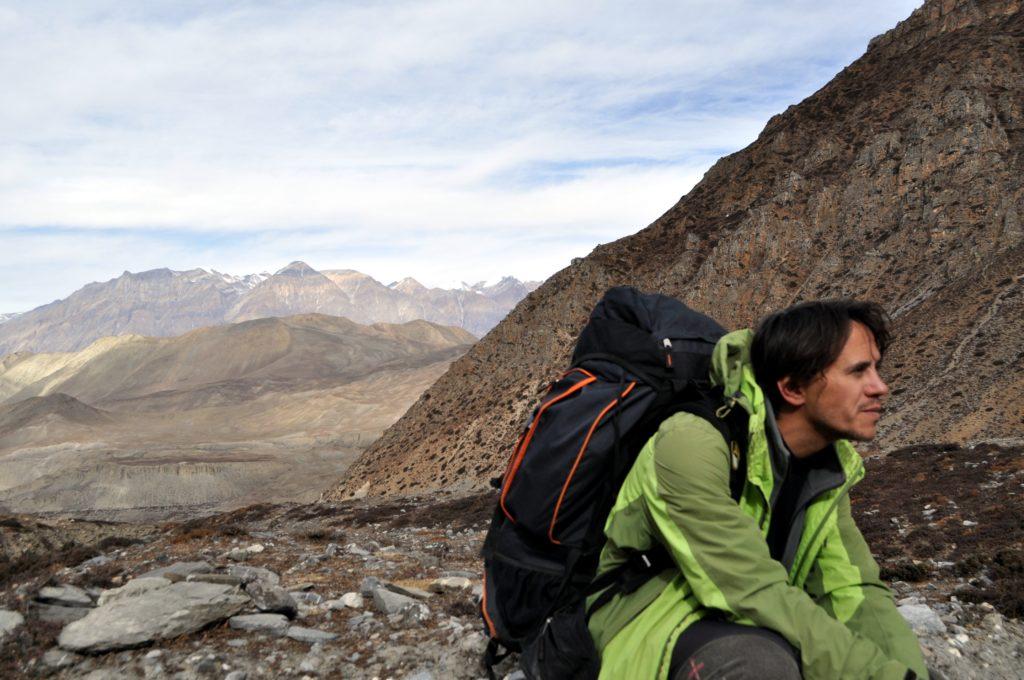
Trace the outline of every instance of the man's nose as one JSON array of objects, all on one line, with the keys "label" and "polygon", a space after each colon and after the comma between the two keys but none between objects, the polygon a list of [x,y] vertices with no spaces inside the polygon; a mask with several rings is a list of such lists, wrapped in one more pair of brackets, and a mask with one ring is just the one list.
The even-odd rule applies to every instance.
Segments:
[{"label": "man's nose", "polygon": [[886,396],[889,392],[888,386],[882,378],[878,371],[873,369],[872,372],[872,379],[867,386],[867,394],[870,396],[880,398]]}]

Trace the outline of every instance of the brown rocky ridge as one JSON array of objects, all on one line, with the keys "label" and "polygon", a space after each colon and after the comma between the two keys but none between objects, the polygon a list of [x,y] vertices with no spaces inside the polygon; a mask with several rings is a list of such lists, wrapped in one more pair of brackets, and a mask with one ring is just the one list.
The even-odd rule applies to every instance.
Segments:
[{"label": "brown rocky ridge", "polygon": [[344,483],[325,497],[339,500],[364,487],[372,494],[405,493],[430,489],[479,489],[501,470],[539,391],[566,365],[577,334],[595,302],[608,287],[624,284],[675,296],[732,328],[748,326],[764,313],[804,299],[847,296],[879,300],[894,318],[895,341],[886,359],[886,376],[893,390],[874,450],[935,442],[1020,441],[1024,432],[1024,347],[1019,340],[1024,330],[1024,192],[1024,17],[1016,0],[930,0],[894,29],[872,41],[867,52],[816,93],[771,119],[754,144],[717,162],[688,194],[654,223],[636,234],[602,246],[546,281],[455,364],[349,470]]},{"label": "brown rocky ridge", "polygon": [[234,507],[258,501],[312,500],[476,339],[467,330],[420,321],[364,326],[344,318],[310,314],[203,328],[172,338],[129,336],[104,338],[77,352],[9,355],[0,360],[0,505],[23,512],[77,512],[126,519]]}]

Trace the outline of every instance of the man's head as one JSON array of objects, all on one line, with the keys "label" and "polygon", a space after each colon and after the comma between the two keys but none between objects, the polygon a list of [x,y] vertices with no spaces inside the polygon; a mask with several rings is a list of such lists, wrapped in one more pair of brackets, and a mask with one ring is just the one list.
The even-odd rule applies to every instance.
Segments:
[{"label": "man's head", "polygon": [[[774,407],[781,426],[784,422],[792,437],[823,445],[839,439],[869,440],[875,436],[883,398],[888,394],[888,388],[877,371],[889,341],[888,318],[883,309],[875,303],[846,300],[828,300],[802,303],[763,318],[756,330],[751,349],[751,357],[756,377]],[[784,436],[796,455],[802,455],[793,444],[784,431]]]}]

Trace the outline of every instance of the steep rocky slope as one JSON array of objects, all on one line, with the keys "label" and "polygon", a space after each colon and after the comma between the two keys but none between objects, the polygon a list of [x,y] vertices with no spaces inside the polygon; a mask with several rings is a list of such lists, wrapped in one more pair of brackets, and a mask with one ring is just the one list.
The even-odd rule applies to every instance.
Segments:
[{"label": "steep rocky slope", "polygon": [[312,314],[204,328],[171,339],[128,336],[101,339],[79,353],[11,354],[0,361],[0,504],[23,511],[123,511],[121,517],[158,516],[179,507],[231,507],[247,502],[314,498],[476,339],[467,331],[421,321],[365,326],[343,318]]},{"label": "steep rocky slope", "polygon": [[921,442],[1020,438],[1024,428],[1024,351],[1019,339],[1024,328],[1024,190],[1021,183],[1024,143],[1024,18],[1017,0],[930,0],[894,29],[872,41],[867,52],[811,97],[772,118],[754,144],[717,162],[696,187],[653,224],[634,235],[600,247],[549,279],[457,363],[350,469],[346,483],[327,496],[339,499],[369,483],[370,494],[439,487],[477,488],[500,469],[539,389],[567,362],[575,337],[593,305],[608,286],[626,284],[674,295],[733,328],[749,325],[765,312],[804,299],[850,295],[879,301],[894,315],[896,340],[886,363],[894,392],[877,446],[883,449]]},{"label": "steep rocky slope", "polygon": [[200,327],[271,317],[310,313],[344,316],[360,323],[402,323],[418,319],[461,327],[479,336],[487,332],[521,299],[539,284],[506,277],[493,286],[478,285],[457,290],[427,288],[409,278],[406,285],[385,285],[364,274],[351,270],[317,271],[302,262],[294,262],[272,275],[263,274],[238,277],[200,269],[181,271],[162,269],[124,275],[103,283],[91,283],[67,297],[18,315],[0,314],[0,355],[22,351],[43,352],[82,350],[101,337],[126,335],[175,336]]}]

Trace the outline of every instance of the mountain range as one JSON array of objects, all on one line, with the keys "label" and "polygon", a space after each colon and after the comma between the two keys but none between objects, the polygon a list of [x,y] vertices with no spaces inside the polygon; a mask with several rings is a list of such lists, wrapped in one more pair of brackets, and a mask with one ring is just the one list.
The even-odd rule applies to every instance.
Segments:
[{"label": "mountain range", "polygon": [[626,284],[675,296],[732,328],[749,326],[765,313],[802,300],[846,296],[880,301],[894,319],[894,341],[885,360],[885,376],[893,389],[877,440],[863,450],[881,452],[912,444],[949,442],[967,445],[994,440],[1021,442],[1024,425],[1024,223],[1024,21],[1019,0],[928,0],[895,28],[871,41],[866,52],[816,93],[771,119],[753,144],[719,160],[693,189],[653,223],[634,235],[601,246],[550,278],[459,360],[349,469],[345,481],[324,498],[342,499],[361,489],[377,494],[481,488],[503,468],[524,421],[546,385],[566,367],[576,336],[606,288]]},{"label": "mountain range", "polygon": [[343,316],[359,323],[402,323],[418,319],[464,328],[475,335],[484,335],[521,299],[540,284],[506,277],[491,287],[481,283],[453,290],[426,287],[410,277],[387,286],[356,270],[316,270],[302,262],[294,262],[274,274],[260,274],[238,277],[202,269],[183,271],[157,269],[139,273],[127,273],[105,282],[89,284],[65,298],[20,314],[7,314],[0,316],[0,356],[19,351],[44,352],[81,350],[99,338],[131,334],[150,336],[173,336],[201,327],[269,317],[311,313]]}]

